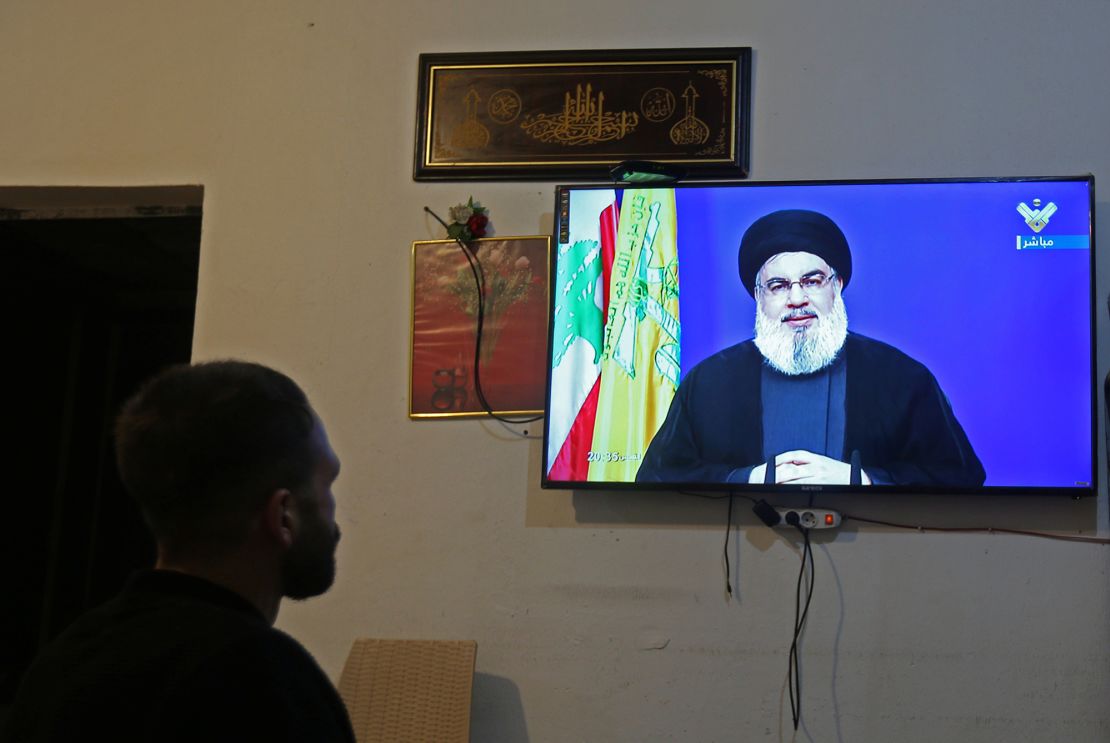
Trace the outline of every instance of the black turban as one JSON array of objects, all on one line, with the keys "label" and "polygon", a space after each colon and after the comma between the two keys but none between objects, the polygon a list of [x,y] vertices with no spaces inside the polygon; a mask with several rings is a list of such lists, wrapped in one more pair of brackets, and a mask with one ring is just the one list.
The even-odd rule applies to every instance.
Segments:
[{"label": "black turban", "polygon": [[806,252],[819,256],[834,269],[846,288],[850,279],[852,268],[851,255],[848,243],[843,233],[833,220],[823,214],[811,210],[792,209],[772,212],[755,221],[744,234],[741,240],[738,257],[740,278],[748,293],[754,297],[756,277],[765,262],[775,255],[786,252]]}]

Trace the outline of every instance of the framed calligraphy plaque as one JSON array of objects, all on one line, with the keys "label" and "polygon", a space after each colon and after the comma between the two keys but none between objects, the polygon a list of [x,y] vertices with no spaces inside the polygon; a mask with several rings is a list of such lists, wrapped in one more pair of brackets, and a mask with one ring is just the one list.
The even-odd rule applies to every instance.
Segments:
[{"label": "framed calligraphy plaque", "polygon": [[503,180],[610,179],[610,168],[625,160],[648,160],[680,166],[690,178],[742,178],[748,175],[751,48],[728,48],[422,54],[420,58],[414,169],[414,180]]},{"label": "framed calligraphy plaque", "polygon": [[[502,415],[539,414],[544,408],[547,352],[549,236],[483,238],[469,242],[485,288],[482,335],[478,356],[481,392],[495,413]],[[415,241],[412,246],[412,274],[413,278],[409,400],[409,418],[477,417],[486,415],[475,384],[477,310],[477,284],[471,266],[458,243],[452,240]]]}]

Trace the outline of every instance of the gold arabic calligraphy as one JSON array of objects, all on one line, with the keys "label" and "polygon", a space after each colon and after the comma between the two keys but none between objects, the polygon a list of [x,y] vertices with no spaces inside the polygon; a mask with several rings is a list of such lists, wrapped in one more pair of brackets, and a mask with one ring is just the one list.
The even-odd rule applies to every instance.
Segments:
[{"label": "gold arabic calligraphy", "polygon": [[695,115],[695,102],[700,95],[690,82],[684,91],[683,96],[685,103],[685,116],[670,129],[670,140],[677,145],[697,145],[704,144],[708,139],[710,133],[707,124]]},{"label": "gold arabic calligraphy", "polygon": [[489,129],[479,122],[477,116],[477,108],[480,98],[475,89],[471,87],[463,99],[465,110],[465,117],[463,122],[451,132],[450,143],[454,146],[460,148],[479,149],[483,148],[488,144],[490,137]]},{"label": "gold arabic calligraphy", "polygon": [[577,84],[574,98],[569,91],[565,93],[564,106],[561,113],[527,115],[521,123],[521,128],[532,137],[542,142],[571,146],[589,145],[621,139],[634,130],[639,122],[638,114],[630,111],[608,112],[604,111],[605,94],[599,90],[595,99],[591,83],[587,83],[584,90],[581,84]]}]

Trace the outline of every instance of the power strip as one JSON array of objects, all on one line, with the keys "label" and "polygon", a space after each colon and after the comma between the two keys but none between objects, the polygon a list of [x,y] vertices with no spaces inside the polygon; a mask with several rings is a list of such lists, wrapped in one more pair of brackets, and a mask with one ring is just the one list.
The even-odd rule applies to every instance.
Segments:
[{"label": "power strip", "polygon": [[785,508],[778,507],[774,509],[779,515],[781,520],[776,526],[782,528],[792,528],[796,525],[808,529],[830,529],[839,527],[841,523],[841,515],[836,511],[827,509],[809,508]]}]

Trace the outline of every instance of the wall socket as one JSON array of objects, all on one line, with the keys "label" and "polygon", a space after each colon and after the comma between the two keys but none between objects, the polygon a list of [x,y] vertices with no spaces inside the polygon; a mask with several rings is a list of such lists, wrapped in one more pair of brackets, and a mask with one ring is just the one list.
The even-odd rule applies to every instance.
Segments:
[{"label": "wall socket", "polygon": [[810,529],[828,529],[840,527],[841,517],[839,512],[827,509],[811,508],[788,508],[776,507],[775,510],[782,519],[778,527],[792,528],[793,526],[788,519],[788,514],[797,514],[797,524],[803,528]]}]

